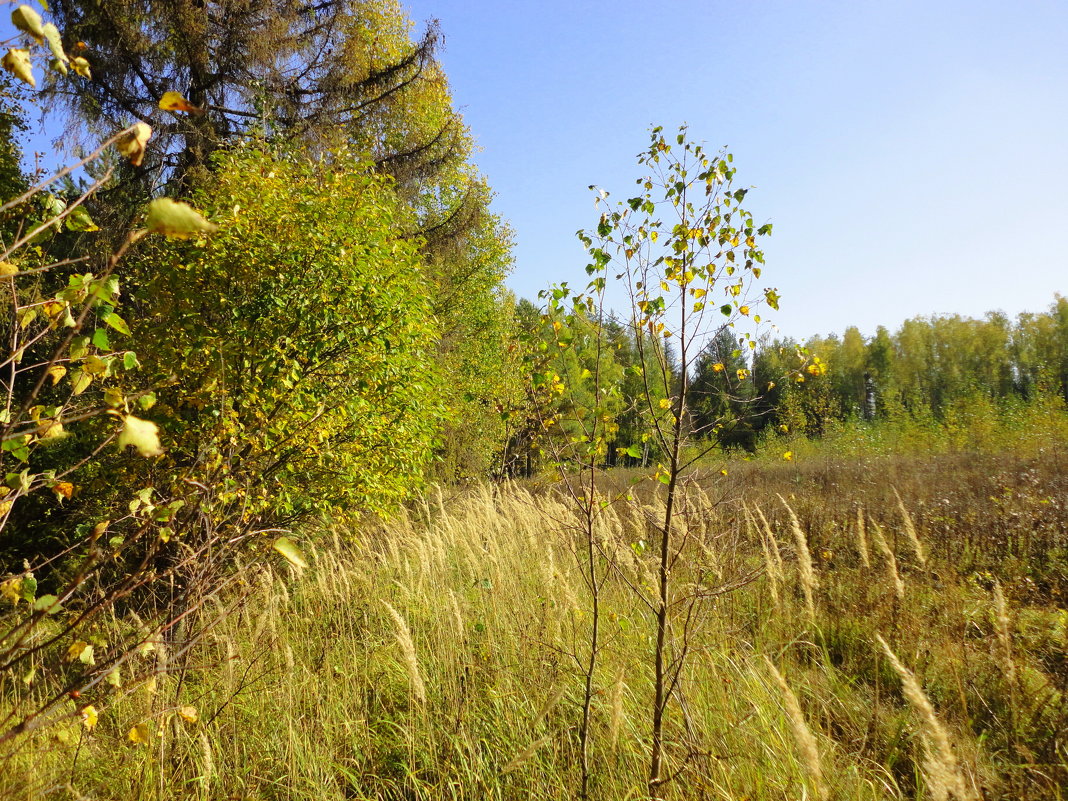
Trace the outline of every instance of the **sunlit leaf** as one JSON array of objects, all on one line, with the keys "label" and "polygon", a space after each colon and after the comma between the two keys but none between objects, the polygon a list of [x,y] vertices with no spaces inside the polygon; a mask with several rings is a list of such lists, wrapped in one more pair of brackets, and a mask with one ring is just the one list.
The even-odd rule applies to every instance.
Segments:
[{"label": "sunlit leaf", "polygon": [[76,73],[87,79],[91,79],[91,74],[89,62],[83,57],[78,56],[71,59],[70,64]]},{"label": "sunlit leaf", "polygon": [[12,12],[11,17],[13,25],[19,30],[30,35],[39,43],[43,43],[45,36],[42,17],[36,10],[26,5],[21,5]]},{"label": "sunlit leaf", "polygon": [[92,731],[98,722],[99,714],[95,707],[91,705],[88,705],[79,710],[83,724],[87,730]]},{"label": "sunlit leaf", "polygon": [[118,437],[117,444],[121,451],[130,446],[134,447],[141,456],[148,457],[159,455],[163,453],[160,443],[157,425],[153,422],[140,419],[130,415],[123,416],[124,426]]},{"label": "sunlit leaf", "polygon": [[54,387],[67,373],[67,368],[61,365],[54,365],[47,370],[47,375],[51,380]]},{"label": "sunlit leaf", "polygon": [[192,706],[183,706],[178,709],[178,714],[186,723],[195,723],[198,719],[198,714],[196,708]]},{"label": "sunlit leaf", "polygon": [[7,277],[19,274],[19,268],[15,265],[6,261],[0,262],[0,277]]},{"label": "sunlit leaf", "polygon": [[78,206],[72,209],[66,220],[67,228],[72,231],[93,232],[100,230],[91,218],[87,210],[82,206]]},{"label": "sunlit leaf", "polygon": [[50,594],[39,597],[34,603],[33,607],[35,611],[44,611],[48,614],[55,614],[61,611],[61,606],[56,595]]},{"label": "sunlit leaf", "polygon": [[93,379],[93,375],[84,370],[75,370],[71,376],[72,393],[75,395],[80,395],[89,387]]},{"label": "sunlit leaf", "polygon": [[280,536],[273,542],[272,547],[288,561],[295,566],[299,568],[307,568],[308,564],[300,550],[294,543],[284,536]]},{"label": "sunlit leaf", "polygon": [[17,606],[22,599],[22,577],[16,577],[0,582],[0,597]]},{"label": "sunlit leaf", "polygon": [[55,68],[63,74],[67,74],[67,65],[69,59],[64,50],[59,29],[51,22],[43,24],[42,29],[43,35],[55,59]]},{"label": "sunlit leaf", "polygon": [[117,140],[115,144],[120,154],[127,158],[135,166],[140,166],[143,161],[148,140],[152,137],[153,130],[150,126],[142,122],[138,122],[125,134]]},{"label": "sunlit leaf", "polygon": [[210,222],[188,204],[168,198],[158,198],[149,203],[145,229],[151,232],[163,234],[171,238],[188,238],[199,234],[215,232],[218,226]]},{"label": "sunlit leaf", "polygon": [[197,114],[202,114],[204,110],[191,104],[181,93],[174,91],[168,91],[163,95],[158,104],[160,109],[166,111],[179,111]]},{"label": "sunlit leaf", "polygon": [[150,731],[148,722],[142,722],[132,727],[129,731],[127,737],[130,742],[136,745],[142,745],[150,742]]},{"label": "sunlit leaf", "polygon": [[127,323],[117,314],[113,312],[110,312],[103,315],[101,319],[106,324],[116,330],[125,335],[130,335],[131,333]]},{"label": "sunlit leaf", "polygon": [[0,60],[0,65],[17,78],[35,88],[36,84],[33,74],[29,51],[24,49],[12,48]]}]

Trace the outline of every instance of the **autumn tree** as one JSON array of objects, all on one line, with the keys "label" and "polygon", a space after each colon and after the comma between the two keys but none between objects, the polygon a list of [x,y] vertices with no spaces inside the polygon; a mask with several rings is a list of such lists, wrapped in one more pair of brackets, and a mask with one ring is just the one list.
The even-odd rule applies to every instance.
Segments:
[{"label": "autumn tree", "polygon": [[441,478],[486,471],[495,459],[493,443],[502,436],[499,408],[517,381],[502,383],[502,351],[509,336],[509,314],[502,281],[510,266],[511,234],[489,207],[492,194],[485,179],[471,163],[472,135],[453,106],[447,80],[436,57],[442,38],[435,22],[413,40],[413,26],[396,0],[224,0],[208,3],[197,0],[56,0],[55,13],[70,37],[83,43],[94,79],[51,88],[54,99],[72,112],[73,126],[85,130],[139,118],[158,105],[174,109],[167,125],[158,130],[142,168],[127,174],[108,196],[119,204],[160,189],[181,194],[211,185],[212,154],[249,137],[298,145],[312,156],[330,160],[337,149],[352,150],[368,160],[376,172],[391,177],[393,191],[407,207],[401,234],[419,245],[428,300],[440,331],[436,359],[441,370],[455,377],[443,389],[448,410],[439,454]]}]

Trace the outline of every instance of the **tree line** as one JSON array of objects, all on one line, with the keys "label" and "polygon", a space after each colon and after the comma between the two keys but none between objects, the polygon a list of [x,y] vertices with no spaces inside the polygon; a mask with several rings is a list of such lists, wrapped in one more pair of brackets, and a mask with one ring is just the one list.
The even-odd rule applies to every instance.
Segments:
[{"label": "tree line", "polygon": [[[843,421],[881,421],[906,419],[937,424],[946,422],[961,405],[977,398],[997,404],[1051,400],[1056,404],[1068,403],[1068,299],[1058,295],[1046,311],[1021,313],[1014,321],[1001,312],[991,312],[980,319],[946,315],[908,319],[895,332],[881,326],[867,338],[853,325],[841,335],[815,336],[803,341],[767,337],[748,341],[729,325],[722,326],[705,342],[693,366],[687,424],[692,436],[721,448],[755,452],[759,442],[772,434],[794,433],[817,439]],[[605,465],[647,465],[661,455],[649,443],[654,414],[650,411],[633,326],[612,313],[593,315],[578,307],[565,317],[550,314],[530,301],[520,300],[516,318],[529,343],[527,401],[509,441],[505,460],[510,473],[525,473],[536,468],[547,437],[567,438],[576,426],[575,408],[588,405],[594,371],[609,397],[614,427],[603,455]],[[661,354],[669,372],[676,376],[679,364],[670,347],[646,335],[645,359]],[[674,377],[654,393],[654,402],[670,395]],[[551,344],[563,330],[569,347],[558,352]],[[599,329],[610,346],[597,353],[593,346]]]}]

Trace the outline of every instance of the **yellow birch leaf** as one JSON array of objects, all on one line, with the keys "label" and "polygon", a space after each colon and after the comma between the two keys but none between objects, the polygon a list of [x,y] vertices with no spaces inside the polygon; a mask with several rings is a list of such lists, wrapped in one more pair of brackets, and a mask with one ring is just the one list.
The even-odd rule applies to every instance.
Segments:
[{"label": "yellow birch leaf", "polygon": [[19,270],[17,266],[7,261],[0,262],[0,277],[9,277],[18,274]]},{"label": "yellow birch leaf", "polygon": [[65,499],[71,498],[75,486],[69,482],[57,482],[52,489],[58,498]]},{"label": "yellow birch leaf", "polygon": [[150,421],[140,419],[131,415],[123,416],[124,426],[117,440],[118,447],[122,450],[129,446],[133,446],[141,456],[148,457],[160,455],[163,451],[160,445],[157,425]]},{"label": "yellow birch leaf", "polygon": [[67,662],[72,662],[79,659],[84,650],[89,647],[87,643],[83,641],[76,641],[69,647],[64,659]]},{"label": "yellow birch leaf", "polygon": [[89,62],[83,57],[78,56],[70,60],[71,66],[76,73],[87,79],[91,79],[91,74]]},{"label": "yellow birch leaf", "polygon": [[43,21],[38,12],[29,6],[25,5],[21,5],[12,12],[11,16],[12,22],[17,29],[32,36],[39,43],[43,43],[45,35],[43,28]]},{"label": "yellow birch leaf", "polygon": [[80,710],[80,714],[82,718],[82,722],[87,730],[92,731],[97,723],[98,721],[99,714],[95,707],[91,705],[87,705]]},{"label": "yellow birch leaf", "polygon": [[29,51],[24,49],[12,48],[0,60],[0,66],[35,89],[36,83],[32,71],[32,65],[30,59]]},{"label": "yellow birch leaf", "polygon": [[161,110],[168,111],[181,111],[196,114],[204,114],[202,109],[191,104],[181,93],[173,91],[167,91],[162,97],[159,102],[158,106]]},{"label": "yellow birch leaf", "polygon": [[192,706],[184,706],[178,709],[178,714],[186,723],[195,723],[198,719],[198,714],[196,708]]},{"label": "yellow birch leaf", "polygon": [[17,606],[22,598],[22,578],[10,578],[0,583],[0,596]]},{"label": "yellow birch leaf", "polygon": [[44,37],[54,57],[56,63],[52,66],[63,74],[67,74],[67,65],[69,59],[65,52],[63,47],[59,30],[53,23],[45,23],[42,29]]},{"label": "yellow birch leaf", "polygon": [[46,420],[39,425],[38,432],[41,442],[52,441],[57,441],[68,436],[62,423],[56,420]]},{"label": "yellow birch leaf", "polygon": [[272,547],[288,561],[295,566],[299,568],[307,568],[308,564],[298,547],[294,543],[284,536],[280,536],[273,542]]},{"label": "yellow birch leaf", "polygon": [[104,678],[104,682],[116,688],[121,688],[122,684],[121,675],[121,671],[119,667],[115,667],[106,674]]},{"label": "yellow birch leaf", "polygon": [[137,122],[130,131],[118,139],[115,144],[120,154],[127,158],[135,166],[140,166],[143,161],[147,142],[151,137],[153,132],[150,126],[142,122]]},{"label": "yellow birch leaf", "polygon": [[150,732],[148,722],[142,722],[132,727],[129,731],[127,737],[130,742],[136,745],[140,745],[147,744],[150,740]]},{"label": "yellow birch leaf", "polygon": [[47,374],[52,381],[52,385],[54,386],[67,374],[67,368],[61,365],[55,365],[48,369]]},{"label": "yellow birch leaf", "polygon": [[76,370],[72,375],[72,393],[75,395],[80,395],[88,388],[94,378],[89,372],[82,370]]},{"label": "yellow birch leaf", "polygon": [[107,363],[105,362],[99,357],[95,355],[91,355],[85,359],[84,371],[93,375],[103,375],[107,370]]}]

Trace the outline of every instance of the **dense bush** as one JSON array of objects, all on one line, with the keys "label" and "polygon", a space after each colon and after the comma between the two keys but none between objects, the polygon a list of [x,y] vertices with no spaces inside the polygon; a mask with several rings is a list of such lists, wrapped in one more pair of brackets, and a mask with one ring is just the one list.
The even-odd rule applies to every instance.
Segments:
[{"label": "dense bush", "polygon": [[158,409],[171,445],[157,469],[209,485],[224,481],[243,498],[244,513],[285,521],[312,512],[353,507],[383,509],[408,494],[425,473],[440,415],[432,366],[436,333],[416,240],[401,236],[404,212],[388,181],[348,154],[335,153],[328,164],[247,145],[219,156],[212,183],[196,198],[211,218],[225,223],[217,236],[192,243],[164,243],[142,253],[135,263],[136,338],[143,343],[145,371],[161,383]]}]

